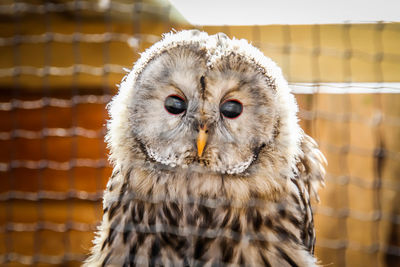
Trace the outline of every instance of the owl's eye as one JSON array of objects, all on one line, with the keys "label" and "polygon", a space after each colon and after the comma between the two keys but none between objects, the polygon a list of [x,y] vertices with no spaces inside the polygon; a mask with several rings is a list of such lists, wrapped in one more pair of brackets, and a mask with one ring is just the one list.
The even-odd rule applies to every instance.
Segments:
[{"label": "owl's eye", "polygon": [[186,112],[187,106],[185,100],[181,97],[177,95],[169,95],[165,100],[164,105],[165,109],[170,113],[176,115],[183,113],[185,110]]},{"label": "owl's eye", "polygon": [[224,117],[231,119],[233,119],[239,117],[241,114],[243,109],[243,105],[237,100],[228,100],[224,102],[223,103],[220,108],[220,112],[222,113]]}]

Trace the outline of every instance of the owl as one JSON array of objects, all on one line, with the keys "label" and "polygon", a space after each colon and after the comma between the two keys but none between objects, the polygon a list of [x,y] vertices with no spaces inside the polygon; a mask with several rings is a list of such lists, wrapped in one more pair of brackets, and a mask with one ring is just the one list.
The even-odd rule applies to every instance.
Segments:
[{"label": "owl", "polygon": [[110,117],[106,139],[110,150],[110,160],[113,165],[113,172],[104,194],[104,214],[89,258],[84,266],[314,266],[318,263],[314,256],[315,233],[310,198],[317,197],[317,190],[323,182],[325,159],[313,139],[305,134],[298,125],[296,102],[278,66],[245,40],[230,39],[223,32],[212,36],[194,29],[168,34],[143,53],[130,72],[121,82],[119,92],[108,106]]}]

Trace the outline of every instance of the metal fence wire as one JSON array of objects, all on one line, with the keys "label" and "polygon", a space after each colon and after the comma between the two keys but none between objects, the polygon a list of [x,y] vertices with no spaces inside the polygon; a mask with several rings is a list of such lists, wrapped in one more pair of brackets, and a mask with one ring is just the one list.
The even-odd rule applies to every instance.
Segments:
[{"label": "metal fence wire", "polygon": [[324,266],[400,266],[400,49],[400,25],[396,23],[342,24],[332,25],[200,26],[189,25],[168,1],[127,1],[55,0],[51,1],[29,0],[18,1],[5,0],[0,2],[0,165],[0,264],[5,266],[40,265],[76,266],[87,256],[95,228],[102,216],[102,194],[111,172],[104,141],[106,115],[105,106],[116,92],[116,86],[143,50],[161,38],[161,34],[176,29],[198,28],[210,33],[223,32],[232,37],[248,39],[281,66],[295,94],[300,107],[301,128],[317,140],[329,163],[326,179],[326,187],[320,191],[321,203],[314,205],[317,234],[316,256]]}]

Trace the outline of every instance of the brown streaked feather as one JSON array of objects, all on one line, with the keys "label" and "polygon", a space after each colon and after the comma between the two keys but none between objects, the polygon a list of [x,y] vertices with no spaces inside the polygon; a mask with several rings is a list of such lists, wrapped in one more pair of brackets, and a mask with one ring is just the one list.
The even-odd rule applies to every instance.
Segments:
[{"label": "brown streaked feather", "polygon": [[317,144],[311,137],[304,133],[301,142],[301,146],[302,154],[298,161],[297,166],[299,173],[299,178],[305,182],[305,185],[308,191],[309,195],[315,197],[318,202],[319,200],[318,193],[318,188],[321,186],[325,186],[324,182],[325,170],[324,165],[328,164],[327,163],[326,159],[319,149]]},{"label": "brown streaked feather", "polygon": [[323,165],[328,164],[325,158],[318,148],[317,144],[311,137],[304,133],[304,136],[301,142],[302,155],[299,159],[297,164],[298,172],[298,179],[294,183],[300,192],[299,196],[304,208],[304,219],[302,223],[303,227],[302,237],[305,247],[313,254],[316,239],[314,225],[312,208],[310,200],[311,194],[318,202],[319,200],[318,193],[317,193],[319,186],[324,186],[324,182],[325,170]]}]

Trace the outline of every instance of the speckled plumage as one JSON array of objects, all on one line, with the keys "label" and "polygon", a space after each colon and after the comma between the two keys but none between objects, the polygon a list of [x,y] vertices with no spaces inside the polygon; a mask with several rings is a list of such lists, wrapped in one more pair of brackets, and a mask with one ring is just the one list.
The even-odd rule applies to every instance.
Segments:
[{"label": "speckled plumage", "polygon": [[[223,34],[211,35],[197,31],[184,31],[168,35],[145,52],[122,82],[118,94],[109,105],[110,117],[107,139],[111,153],[109,157],[115,168],[104,195],[104,215],[95,240],[91,255],[86,262],[86,266],[310,266],[317,265],[313,254],[315,235],[309,195],[317,196],[317,188],[323,181],[325,159],[314,141],[301,130],[297,122],[297,105],[279,68],[259,51],[244,40],[231,40]],[[163,107],[165,98],[172,94],[180,94],[187,101],[187,111],[178,115],[170,115]],[[220,114],[220,104],[227,99],[238,99],[243,105],[243,112],[237,119],[227,119]],[[208,140],[203,154],[199,156],[196,149],[196,135],[205,124],[208,128]]]}]

